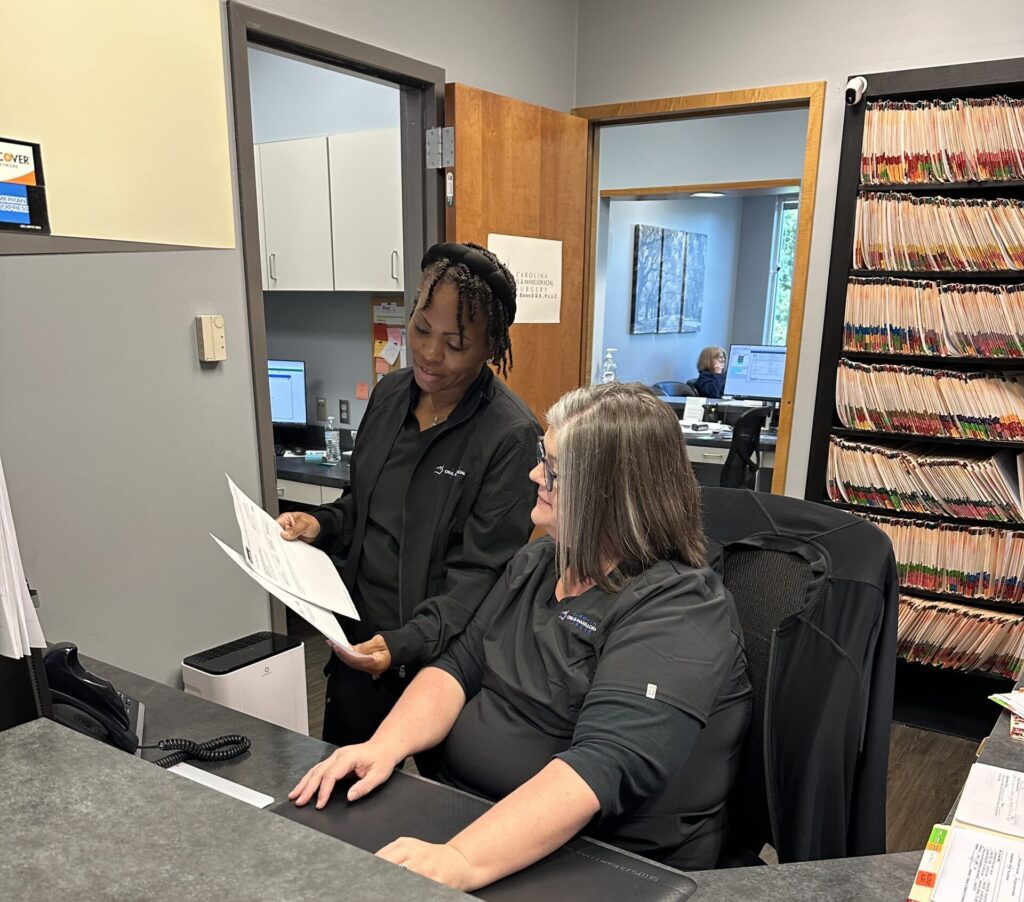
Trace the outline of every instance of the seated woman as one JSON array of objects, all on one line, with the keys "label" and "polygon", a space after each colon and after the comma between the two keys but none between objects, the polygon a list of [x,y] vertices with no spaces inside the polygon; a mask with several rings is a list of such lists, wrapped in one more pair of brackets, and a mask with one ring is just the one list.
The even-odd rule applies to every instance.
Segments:
[{"label": "seated woman", "polygon": [[531,478],[539,487],[532,520],[550,534],[519,550],[464,632],[443,655],[421,671],[369,742],[342,748],[309,771],[288,795],[299,805],[325,806],[337,781],[352,773],[359,778],[347,791],[352,801],[380,786],[409,754],[442,744],[443,777],[457,787],[500,801],[446,844],[432,844],[404,836],[377,852],[383,858],[468,892],[525,867],[552,852],[584,828],[595,837],[682,868],[697,869],[715,866],[725,823],[725,806],[750,716],[750,694],[739,626],[731,598],[706,564],[699,494],[676,417],[648,388],[638,384],[610,383],[572,390],[552,407]]},{"label": "seated woman", "polygon": [[701,352],[697,362],[698,376],[695,386],[698,396],[708,398],[721,398],[724,392],[727,357],[724,349],[717,346],[707,346]]}]

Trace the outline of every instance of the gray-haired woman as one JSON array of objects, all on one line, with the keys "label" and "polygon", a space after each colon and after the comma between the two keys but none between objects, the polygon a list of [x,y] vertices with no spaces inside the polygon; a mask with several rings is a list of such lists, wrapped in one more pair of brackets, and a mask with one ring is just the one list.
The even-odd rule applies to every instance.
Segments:
[{"label": "gray-haired woman", "polygon": [[552,407],[531,476],[539,491],[532,521],[550,534],[519,551],[466,630],[447,652],[422,671],[369,742],[340,749],[307,773],[289,796],[302,806],[316,795],[318,808],[325,805],[337,780],[353,772],[360,778],[348,791],[350,801],[372,791],[409,754],[441,744],[445,780],[499,802],[445,845],[401,837],[377,853],[386,859],[463,890],[474,890],[541,859],[586,826],[594,836],[678,867],[709,868],[717,862],[725,820],[725,806],[750,714],[750,690],[735,609],[717,576],[706,567],[699,494],[675,415],[643,385],[610,383],[571,391]]}]

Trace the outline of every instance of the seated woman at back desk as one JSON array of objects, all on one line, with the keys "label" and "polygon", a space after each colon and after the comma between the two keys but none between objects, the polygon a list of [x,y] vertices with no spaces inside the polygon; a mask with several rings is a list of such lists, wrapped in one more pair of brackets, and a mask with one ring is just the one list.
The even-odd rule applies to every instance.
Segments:
[{"label": "seated woman at back desk", "polygon": [[708,398],[721,398],[724,393],[727,358],[725,350],[717,346],[704,347],[697,360],[698,377],[695,386],[698,396]]},{"label": "seated woman at back desk", "polygon": [[706,564],[699,494],[675,415],[648,389],[638,384],[611,383],[573,390],[553,406],[530,478],[539,486],[532,520],[550,534],[519,550],[462,635],[418,675],[369,742],[342,748],[310,770],[288,795],[299,805],[325,806],[338,780],[355,774],[347,799],[359,799],[384,782],[408,755],[441,744],[443,778],[456,787],[500,801],[446,844],[432,844],[404,836],[377,852],[381,857],[456,888],[470,892],[527,866],[552,852],[584,828],[595,837],[684,869],[715,866],[725,824],[725,806],[750,716],[750,693],[740,631],[732,599]]}]

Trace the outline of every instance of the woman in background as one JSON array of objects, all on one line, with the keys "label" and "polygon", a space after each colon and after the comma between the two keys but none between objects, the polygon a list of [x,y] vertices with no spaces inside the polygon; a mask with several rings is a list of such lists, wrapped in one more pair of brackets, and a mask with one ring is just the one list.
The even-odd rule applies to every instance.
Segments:
[{"label": "woman in background", "polygon": [[698,396],[708,398],[721,398],[724,392],[727,358],[725,350],[721,347],[715,346],[707,346],[701,352],[697,362],[698,376],[695,386]]},{"label": "woman in background", "polygon": [[351,802],[383,783],[406,756],[441,744],[442,779],[461,789],[498,802],[446,844],[401,837],[378,852],[383,858],[466,892],[484,886],[548,855],[584,828],[595,837],[682,869],[714,868],[726,825],[725,803],[737,771],[752,700],[738,621],[731,597],[706,562],[699,493],[675,414],[643,385],[610,383],[573,390],[553,406],[530,476],[538,488],[532,521],[550,534],[521,548],[461,636],[419,675],[369,742],[341,749],[309,771],[288,796],[299,805],[325,806],[337,782],[352,772],[359,780],[346,791]]}]

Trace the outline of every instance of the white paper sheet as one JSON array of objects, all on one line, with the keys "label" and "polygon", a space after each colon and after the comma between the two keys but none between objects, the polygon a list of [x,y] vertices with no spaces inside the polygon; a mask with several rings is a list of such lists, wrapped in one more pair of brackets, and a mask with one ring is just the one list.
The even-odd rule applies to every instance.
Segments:
[{"label": "white paper sheet", "polygon": [[181,776],[259,808],[265,808],[273,803],[274,799],[270,796],[211,773],[202,770],[186,763],[181,763],[166,769],[171,773]]},{"label": "white paper sheet", "polygon": [[16,535],[12,510],[7,489],[3,467],[0,460],[0,655],[17,659],[28,655],[32,647],[45,647],[46,643],[29,592]]},{"label": "white paper sheet", "polygon": [[955,813],[954,821],[989,830],[1024,838],[1024,773],[976,762],[971,768]]},{"label": "white paper sheet", "polygon": [[280,537],[281,529],[276,520],[251,499],[227,476],[241,536],[243,553],[251,569],[270,581],[274,586],[318,606],[356,620],[360,619],[352,600],[334,565],[326,554],[302,541],[287,541]]},{"label": "white paper sheet", "polygon": [[932,902],[1024,902],[1024,843],[1011,838],[954,828],[945,842],[941,867],[932,897]]},{"label": "white paper sheet", "polygon": [[694,397],[686,397],[685,401],[684,414],[682,422],[689,423],[702,422],[705,411],[706,399]]},{"label": "white paper sheet", "polygon": [[[214,540],[228,556],[232,560],[246,573],[267,591],[276,597],[302,617],[329,640],[342,649],[351,650],[351,646],[341,626],[331,612],[285,591],[248,565],[244,558],[218,538],[211,534]],[[366,655],[360,656],[353,652],[353,656],[369,659]]]}]

